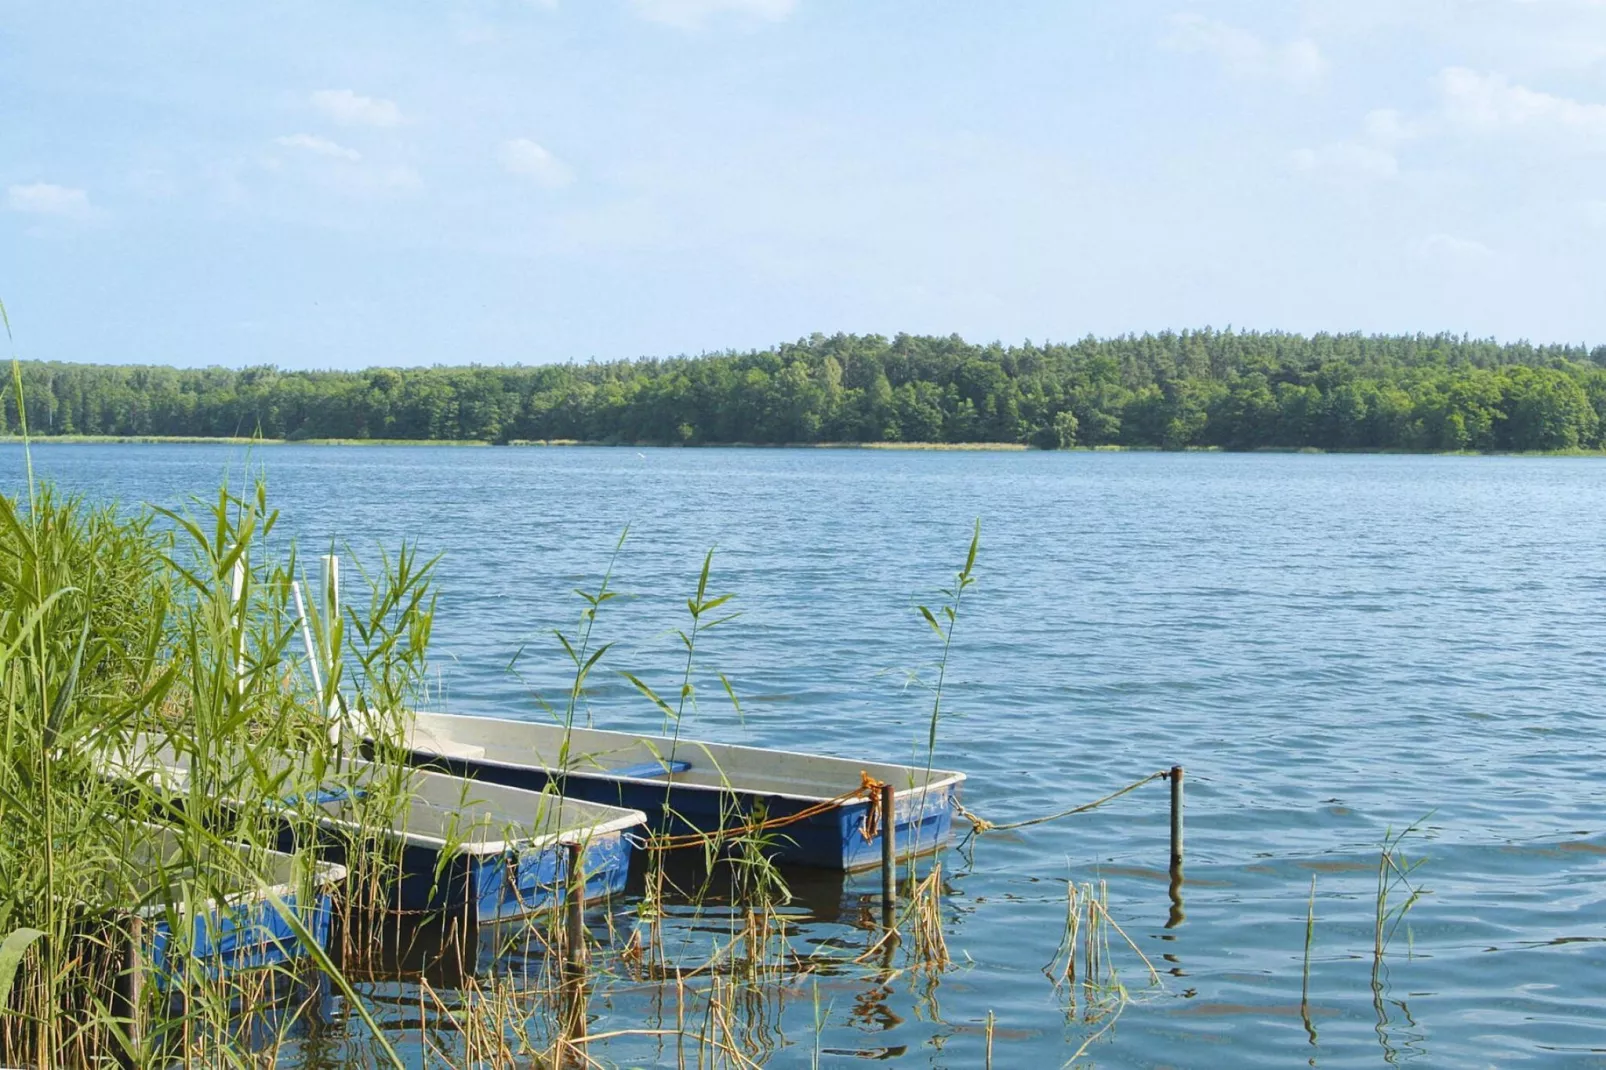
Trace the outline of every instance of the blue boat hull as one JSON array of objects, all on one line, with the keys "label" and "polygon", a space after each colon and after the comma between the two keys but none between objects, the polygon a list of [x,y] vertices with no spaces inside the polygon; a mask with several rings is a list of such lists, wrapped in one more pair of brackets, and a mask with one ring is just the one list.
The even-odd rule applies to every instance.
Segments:
[{"label": "blue boat hull", "polygon": [[[383,895],[390,908],[412,914],[462,918],[472,923],[488,923],[512,920],[552,910],[566,901],[569,882],[568,851],[561,843],[529,847],[515,853],[486,855],[452,852],[443,862],[441,849],[413,844],[403,846],[399,878],[388,883]],[[585,840],[580,858],[587,902],[622,892],[628,877],[631,842],[622,832],[597,833]],[[344,847],[330,842],[325,855],[334,861],[344,861]]]},{"label": "blue boat hull", "polygon": [[[407,755],[409,763],[487,782],[541,792],[557,779],[565,797],[644,811],[653,830],[668,835],[707,834],[748,821],[758,808],[771,820],[781,819],[817,805],[811,800],[673,784],[654,783],[577,773],[558,778],[541,768],[485,763],[414,752]],[[868,803],[860,798],[774,830],[766,853],[776,862],[845,872],[880,866],[881,835],[864,836]],[[898,792],[895,804],[895,844],[900,860],[941,850],[950,837],[956,794],[952,787]]]},{"label": "blue boat hull", "polygon": [[[214,978],[288,963],[311,956],[308,943],[298,936],[282,913],[269,900],[253,898],[235,906],[217,909],[192,920],[188,953],[183,960],[172,962],[174,935],[167,919],[158,920],[153,923],[147,952],[158,986],[165,988],[182,976],[187,969],[198,968],[206,975]],[[332,895],[327,891],[318,891],[308,903],[303,897],[288,895],[281,898],[286,908],[295,915],[318,949],[327,949],[332,913]]]}]

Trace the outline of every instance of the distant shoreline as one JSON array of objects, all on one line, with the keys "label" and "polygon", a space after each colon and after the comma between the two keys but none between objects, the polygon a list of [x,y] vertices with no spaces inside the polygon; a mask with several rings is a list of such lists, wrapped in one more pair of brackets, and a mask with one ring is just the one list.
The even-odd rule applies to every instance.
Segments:
[{"label": "distant shoreline", "polygon": [[1331,450],[1312,447],[1263,447],[1247,450],[1229,450],[1218,447],[1192,447],[1170,451],[1154,446],[1103,445],[1051,451],[1019,443],[832,442],[828,443],[718,443],[678,444],[568,440],[515,440],[505,443],[471,440],[358,439],[340,438],[295,440],[268,438],[189,436],[109,436],[75,435],[21,437],[0,435],[0,445],[107,444],[150,444],[264,446],[488,448],[498,446],[517,447],[577,447],[627,449],[795,449],[921,452],[1209,453],[1230,454],[1269,454],[1485,457],[1561,457],[1606,458],[1606,449],[1577,449],[1550,451],[1455,451],[1388,449]]},{"label": "distant shoreline", "polygon": [[351,436],[492,443],[585,440],[586,444],[805,444],[818,448],[1009,448],[1023,443],[1044,450],[1113,444],[1179,449],[1217,446],[1236,451],[1274,444],[1357,451],[1522,453],[1606,449],[1606,346],[1505,344],[1453,335],[1294,334],[1204,330],[1039,344],[977,344],[949,336],[814,335],[768,348],[679,357],[532,365],[375,366],[350,371],[17,362],[27,423],[9,402],[0,430],[141,440],[256,436],[352,445]]},{"label": "distant shoreline", "polygon": [[291,439],[211,436],[156,436],[84,435],[34,435],[25,440],[19,435],[0,436],[0,444],[18,445],[26,441],[31,445],[54,444],[181,444],[262,446],[302,445],[325,446],[425,446],[486,447],[493,443],[475,440],[351,439],[337,438],[290,440]]}]

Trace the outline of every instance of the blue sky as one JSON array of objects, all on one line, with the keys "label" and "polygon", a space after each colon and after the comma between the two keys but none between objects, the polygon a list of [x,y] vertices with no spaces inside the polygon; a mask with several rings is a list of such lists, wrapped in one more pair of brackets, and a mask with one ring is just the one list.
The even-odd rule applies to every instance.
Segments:
[{"label": "blue sky", "polygon": [[1606,163],[1606,0],[1366,0],[1019,2],[916,0],[441,0],[429,3],[134,4],[0,0],[0,285],[23,358],[310,367],[614,358],[767,346],[818,331],[943,333],[1010,342],[1208,325],[1297,330],[1442,331],[1550,341],[1605,342]]}]

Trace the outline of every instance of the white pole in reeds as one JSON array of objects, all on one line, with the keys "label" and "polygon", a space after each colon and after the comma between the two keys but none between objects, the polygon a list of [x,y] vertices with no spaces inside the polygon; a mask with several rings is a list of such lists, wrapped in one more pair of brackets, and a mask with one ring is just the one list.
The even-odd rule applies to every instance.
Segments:
[{"label": "white pole in reeds", "polygon": [[309,672],[315,693],[321,698],[323,691],[317,648],[312,633],[310,623],[307,617],[302,583],[297,581],[290,584],[297,614],[299,628],[307,658]]},{"label": "white pole in reeds", "polygon": [[245,573],[243,561],[237,560],[231,568],[231,612],[234,617],[234,661],[233,668],[236,692],[243,694],[246,683],[243,672],[244,650],[244,632],[245,616],[241,606],[244,593]]},{"label": "white pole in reeds", "polygon": [[881,842],[882,918],[884,928],[891,928],[895,912],[896,844],[894,801],[895,790],[891,783],[879,785],[879,802],[881,813]]}]

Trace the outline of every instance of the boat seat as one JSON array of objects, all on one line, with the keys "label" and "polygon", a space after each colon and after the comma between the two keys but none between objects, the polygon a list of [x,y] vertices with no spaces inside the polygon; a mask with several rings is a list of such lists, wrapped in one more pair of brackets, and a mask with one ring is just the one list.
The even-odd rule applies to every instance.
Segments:
[{"label": "boat seat", "polygon": [[455,758],[469,760],[485,758],[486,751],[484,747],[454,740],[440,736],[423,726],[413,725],[409,735],[409,749],[419,752],[426,753],[445,758]]}]

